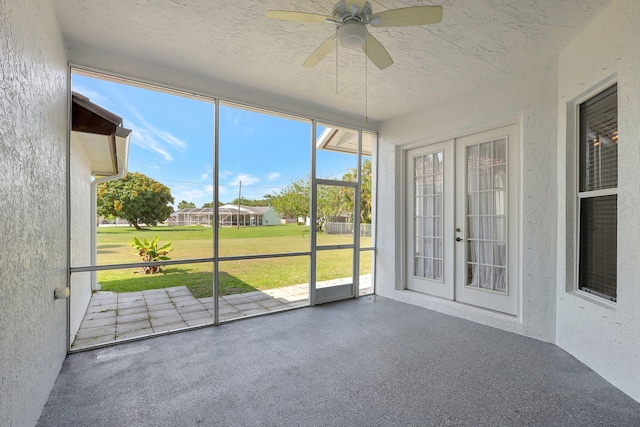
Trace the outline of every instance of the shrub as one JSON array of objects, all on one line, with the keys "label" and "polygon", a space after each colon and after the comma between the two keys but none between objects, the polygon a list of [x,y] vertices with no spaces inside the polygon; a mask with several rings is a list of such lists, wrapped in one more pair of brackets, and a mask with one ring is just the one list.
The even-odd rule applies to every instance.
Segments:
[{"label": "shrub", "polygon": [[[159,261],[164,260],[169,260],[170,258],[165,256],[174,249],[173,248],[170,241],[158,249],[159,235],[157,235],[154,240],[148,241],[146,238],[141,241],[135,237],[133,240],[127,241],[137,252],[135,253],[141,257],[143,262]],[[154,274],[162,271],[162,267],[158,265],[154,265],[152,266],[146,266],[141,269],[139,273],[148,274]]]}]

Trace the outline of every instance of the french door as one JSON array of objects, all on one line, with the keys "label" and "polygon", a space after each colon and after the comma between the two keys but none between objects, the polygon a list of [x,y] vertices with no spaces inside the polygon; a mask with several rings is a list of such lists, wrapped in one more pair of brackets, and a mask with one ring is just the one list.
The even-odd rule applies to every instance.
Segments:
[{"label": "french door", "polygon": [[408,150],[406,156],[406,288],[412,290],[513,315],[517,314],[517,262],[518,130],[516,124],[493,130]]}]

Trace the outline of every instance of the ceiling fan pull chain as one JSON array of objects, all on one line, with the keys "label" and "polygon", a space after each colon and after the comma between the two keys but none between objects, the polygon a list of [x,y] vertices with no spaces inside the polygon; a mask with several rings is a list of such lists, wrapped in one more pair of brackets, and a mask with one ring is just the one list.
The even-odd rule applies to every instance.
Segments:
[{"label": "ceiling fan pull chain", "polygon": [[335,71],[336,79],[335,85],[336,87],[336,93],[337,95],[339,91],[338,87],[338,55],[339,45],[337,37],[337,28],[336,30],[336,73]]},{"label": "ceiling fan pull chain", "polygon": [[369,43],[365,42],[365,59],[364,57],[365,63],[365,123],[368,123],[368,44]]}]

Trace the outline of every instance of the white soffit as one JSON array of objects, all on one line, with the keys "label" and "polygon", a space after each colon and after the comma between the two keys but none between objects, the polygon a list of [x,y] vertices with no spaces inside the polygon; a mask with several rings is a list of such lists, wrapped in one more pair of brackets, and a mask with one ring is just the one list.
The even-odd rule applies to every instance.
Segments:
[{"label": "white soffit", "polygon": [[113,156],[111,151],[112,139],[111,135],[104,135],[91,133],[72,131],[70,136],[82,145],[89,159],[92,171],[92,176],[109,176],[114,175],[118,172],[114,164]]},{"label": "white soffit", "polygon": [[[333,151],[356,154],[358,145],[358,133],[348,129],[332,128],[328,127],[321,133],[316,142],[316,148],[324,150]],[[377,135],[366,132],[362,132],[362,147],[361,154],[365,156],[371,156],[372,152],[372,147]]]},{"label": "white soffit", "polygon": [[264,17],[268,9],[294,10],[330,15],[335,1],[320,0],[303,2],[290,0],[193,0],[171,1],[127,0],[53,0],[65,39],[70,50],[89,50],[104,56],[119,55],[140,61],[140,71],[148,81],[154,81],[155,69],[148,64],[203,77],[219,84],[224,83],[287,98],[293,102],[352,115],[368,116],[373,121],[385,120],[464,92],[484,83],[550,61],[613,0],[370,0],[374,12],[401,7],[438,4],[444,7],[443,23],[428,26],[393,28],[369,28],[371,32],[387,49],[396,63],[382,72],[366,62],[363,52],[343,49],[331,53],[313,69],[300,67],[306,58],[336,30],[331,24],[310,24],[271,20]]}]

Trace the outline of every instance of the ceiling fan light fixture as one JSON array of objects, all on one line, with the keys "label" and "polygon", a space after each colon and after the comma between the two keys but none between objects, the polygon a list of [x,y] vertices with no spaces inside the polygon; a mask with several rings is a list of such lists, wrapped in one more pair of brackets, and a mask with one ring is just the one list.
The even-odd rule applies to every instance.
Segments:
[{"label": "ceiling fan light fixture", "polygon": [[369,34],[366,28],[362,23],[355,21],[348,21],[340,26],[337,30],[337,38],[340,45],[346,48],[353,49],[360,48],[366,41]]}]

